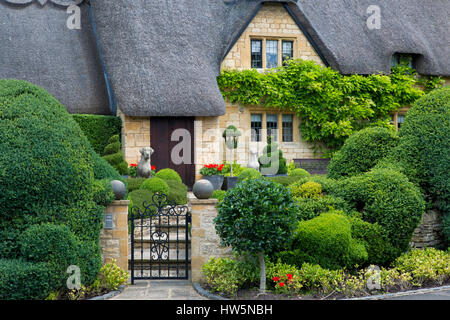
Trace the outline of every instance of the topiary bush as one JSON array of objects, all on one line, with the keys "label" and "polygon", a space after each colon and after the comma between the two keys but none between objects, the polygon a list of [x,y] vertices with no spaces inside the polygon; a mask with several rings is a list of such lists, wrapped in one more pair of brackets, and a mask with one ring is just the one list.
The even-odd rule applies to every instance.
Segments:
[{"label": "topiary bush", "polygon": [[112,166],[122,175],[126,175],[128,172],[128,164],[125,160],[123,152],[120,150],[121,144],[119,139],[119,135],[114,135],[109,139],[109,143],[105,148],[103,152],[103,158]]},{"label": "topiary bush", "polygon": [[424,212],[425,206],[424,200],[420,191],[413,183],[409,182],[405,175],[395,171],[387,169],[374,169],[362,175],[340,180],[338,182],[331,192],[331,195],[337,196],[343,198],[348,204],[351,209],[356,210],[361,213],[362,219],[370,223],[377,223],[385,232],[388,240],[393,249],[386,261],[392,261],[409,248],[409,242],[412,236],[414,230],[418,225]]},{"label": "topiary bush", "polygon": [[[96,160],[93,156],[94,152],[79,126],[62,105],[46,91],[25,81],[13,80],[0,80],[0,151],[0,208],[0,259],[24,260],[19,263],[21,270],[35,270],[30,264],[21,254],[19,237],[31,226],[49,223],[56,225],[65,225],[73,235],[79,247],[86,248],[85,255],[79,255],[78,263],[81,269],[83,284],[89,284],[92,274],[96,276],[101,264],[99,237],[102,226],[104,207],[97,204],[94,200],[98,190],[94,184]],[[50,282],[46,284],[53,290],[57,289]],[[41,286],[41,284],[32,283],[28,286]],[[42,278],[37,275],[36,282]],[[31,276],[29,282],[35,282]],[[96,201],[102,202],[101,197]]]},{"label": "topiary bush", "polygon": [[248,252],[259,256],[261,274],[260,283],[260,291],[265,291],[265,265],[264,254],[284,248],[292,236],[292,232],[295,226],[297,207],[289,191],[285,187],[265,179],[252,179],[241,182],[234,188],[228,191],[226,197],[218,206],[218,215],[214,220],[216,231],[221,239],[222,245],[231,246],[234,251],[238,253]]},{"label": "topiary bush", "polygon": [[328,195],[325,196],[313,198],[296,198],[297,204],[299,208],[298,215],[297,214],[298,220],[309,220],[314,218],[318,216],[323,213],[334,210],[348,211],[348,206],[344,199]]},{"label": "topiary bush", "polygon": [[152,192],[153,193],[158,193],[168,195],[170,190],[168,184],[164,180],[157,177],[153,177],[155,178],[151,178],[147,179],[141,184],[140,189],[148,190]]},{"label": "topiary bush", "polygon": [[303,178],[297,176],[277,176],[273,177],[264,177],[267,179],[276,183],[280,184],[284,186],[288,186],[298,181]]},{"label": "topiary bush", "polygon": [[187,196],[188,188],[188,187],[181,182],[174,180],[165,180],[169,188],[168,199],[170,202],[175,203],[179,205],[187,204],[188,200]]},{"label": "topiary bush", "polygon": [[376,127],[370,127],[357,132],[348,138],[341,149],[335,153],[330,162],[328,168],[328,177],[335,179],[357,175],[368,171],[376,165],[378,161],[387,156],[398,143],[398,134],[392,129]]},{"label": "topiary bush", "polygon": [[[444,214],[444,221],[450,221],[450,179],[450,86],[435,90],[415,102],[409,110],[404,123],[399,131],[399,145],[393,150],[388,158],[388,162],[399,162],[408,178],[413,182],[419,185],[432,202],[436,202],[437,207]],[[450,229],[448,224],[444,224],[448,242],[450,245]]]},{"label": "topiary bush", "polygon": [[331,269],[340,269],[344,268],[353,269],[356,265],[360,265],[367,261],[368,254],[363,243],[352,237],[351,223],[350,219],[338,211],[332,211],[321,215],[311,220],[299,222],[295,231],[291,251],[282,252],[279,256],[283,262],[301,267],[302,263],[307,263],[318,264],[324,268]]},{"label": "topiary bush", "polygon": [[138,190],[144,181],[148,179],[146,178],[130,178],[126,179],[128,187],[127,189],[129,193],[135,190]]},{"label": "topiary bush", "polygon": [[221,201],[222,202],[226,194],[226,191],[222,190],[214,190],[213,194],[212,194],[211,198],[218,199],[220,204]]},{"label": "topiary bush", "polygon": [[122,121],[120,117],[112,116],[97,115],[85,114],[73,114],[72,117],[77,122],[84,134],[86,136],[95,152],[101,154],[109,143],[109,138],[115,135],[120,135],[122,127]]},{"label": "topiary bush", "polygon": [[289,176],[293,176],[302,178],[310,176],[310,173],[303,169],[299,168],[294,168],[296,169],[292,169],[289,173]]},{"label": "topiary bush", "polygon": [[296,183],[298,185],[303,185],[304,183],[311,182],[319,183],[320,184],[322,188],[322,192],[325,194],[329,194],[331,190],[335,189],[337,184],[337,181],[333,179],[327,177],[323,175],[311,175],[311,176],[299,179]]},{"label": "topiary bush", "polygon": [[267,146],[263,150],[263,155],[259,157],[258,161],[260,165],[260,170],[263,175],[286,174],[288,170],[287,169],[287,162],[285,158],[283,158],[283,152],[279,148],[277,143],[272,142],[272,136],[267,136]]},{"label": "topiary bush", "polygon": [[321,184],[318,183],[313,181],[309,181],[302,184],[296,183],[290,185],[290,189],[293,196],[297,198],[318,198],[322,196],[322,188]]},{"label": "topiary bush", "polygon": [[154,194],[152,191],[144,189],[138,189],[140,190],[135,190],[129,193],[128,198],[126,199],[130,200],[129,211],[131,213],[135,213],[137,209],[141,211],[141,212],[145,212],[144,201],[148,205],[152,203],[152,199]]},{"label": "topiary bush", "polygon": [[260,172],[258,170],[250,168],[243,170],[238,177],[238,183],[249,179],[256,179],[261,177],[262,176]]},{"label": "topiary bush", "polygon": [[165,180],[174,180],[181,183],[182,181],[181,177],[180,176],[175,170],[168,168],[160,170],[156,173],[155,177]]}]

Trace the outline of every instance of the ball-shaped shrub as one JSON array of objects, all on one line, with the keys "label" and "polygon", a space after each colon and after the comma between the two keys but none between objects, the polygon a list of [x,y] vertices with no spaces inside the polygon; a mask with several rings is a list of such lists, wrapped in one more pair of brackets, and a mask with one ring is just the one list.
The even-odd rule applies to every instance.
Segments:
[{"label": "ball-shaped shrub", "polygon": [[[390,158],[399,162],[404,169],[403,171],[412,182],[419,184],[423,191],[430,196],[432,200],[437,202],[438,208],[443,212],[444,216],[450,215],[450,101],[450,87],[435,90],[416,101],[408,112],[404,123],[399,131],[400,140],[398,147],[393,150]],[[447,238],[450,244],[450,233],[448,233]],[[445,220],[450,221],[450,218],[444,219]],[[444,227],[444,230],[450,230]]]},{"label": "ball-shaped shrub", "polygon": [[314,218],[320,215],[320,214],[328,212],[332,210],[336,210],[347,211],[349,207],[343,198],[326,195],[325,196],[313,198],[296,198],[299,209],[298,214],[298,220],[309,220]]},{"label": "ball-shaped shrub", "polygon": [[155,174],[155,177],[165,180],[174,180],[180,182],[182,182],[182,180],[180,176],[175,170],[168,168],[160,170]]},{"label": "ball-shaped shrub", "polygon": [[341,149],[334,155],[329,164],[328,169],[328,177],[336,179],[344,177],[357,175],[368,171],[376,165],[378,161],[387,156],[398,143],[398,135],[394,130],[385,128],[375,127],[370,127],[357,132],[348,138]]},{"label": "ball-shaped shrub", "polygon": [[153,177],[155,178],[150,178],[144,181],[140,187],[140,189],[148,190],[154,193],[158,193],[168,195],[170,190],[168,184],[164,180],[157,177]]},{"label": "ball-shaped shrub", "polygon": [[136,214],[140,211],[142,213],[144,213],[146,209],[145,206],[147,206],[151,204],[153,200],[153,195],[155,194],[151,191],[143,189],[139,189],[133,191],[128,194],[128,198],[126,199],[130,200],[129,211],[130,214]]},{"label": "ball-shaped shrub", "polygon": [[418,225],[424,212],[425,206],[423,196],[419,189],[413,183],[409,182],[406,176],[398,172],[387,169],[373,169],[367,173],[338,181],[337,185],[332,192],[333,195],[343,198],[351,208],[360,212],[363,220],[372,223],[378,223],[384,230],[390,244],[394,249],[388,260],[392,261],[398,256],[409,248],[409,242],[412,236],[414,230]]},{"label": "ball-shaped shrub", "polygon": [[337,182],[336,180],[319,175],[313,175],[308,177],[302,178],[296,181],[295,184],[300,186],[308,182],[314,182],[320,184],[322,189],[322,192],[326,194],[330,193],[335,187],[336,189]]},{"label": "ball-shaped shrub", "polygon": [[289,172],[289,176],[301,177],[302,178],[310,176],[310,173],[305,170],[301,168],[295,168]]},{"label": "ball-shaped shrub", "polygon": [[362,265],[368,258],[368,254],[362,242],[352,237],[351,223],[350,219],[341,212],[336,211],[322,214],[314,219],[299,222],[295,232],[294,239],[291,252],[284,252],[279,256],[287,263],[291,263],[300,267],[304,263],[318,264],[324,268],[331,269],[340,269],[345,267],[351,269],[356,265]]},{"label": "ball-shaped shrub", "polygon": [[310,181],[302,184],[298,183],[291,184],[290,188],[291,192],[294,197],[299,198],[318,198],[322,196],[322,185],[316,182]]},{"label": "ball-shaped shrub", "polygon": [[245,180],[252,179],[256,179],[261,177],[262,176],[260,172],[258,170],[251,168],[249,168],[242,171],[238,177],[238,182],[241,182]]},{"label": "ball-shaped shrub", "polygon": [[224,246],[231,246],[234,251],[239,253],[248,252],[259,256],[261,274],[260,285],[260,291],[264,291],[266,278],[265,271],[264,254],[284,248],[289,242],[292,236],[292,232],[295,227],[297,206],[288,189],[283,186],[262,178],[246,180],[240,183],[234,188],[228,191],[225,198],[218,206],[218,215],[214,220],[216,231]]},{"label": "ball-shaped shrub", "polygon": [[165,180],[169,188],[168,199],[169,201],[177,204],[180,205],[187,204],[188,200],[187,196],[188,188],[186,185],[181,182],[174,180]]}]

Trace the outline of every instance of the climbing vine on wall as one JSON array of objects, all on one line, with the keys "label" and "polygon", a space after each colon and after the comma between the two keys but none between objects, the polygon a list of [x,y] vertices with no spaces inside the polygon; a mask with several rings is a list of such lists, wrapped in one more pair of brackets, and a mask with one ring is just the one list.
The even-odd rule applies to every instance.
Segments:
[{"label": "climbing vine on wall", "polygon": [[317,150],[321,149],[329,155],[341,147],[346,138],[356,131],[369,126],[382,126],[389,127],[389,113],[412,103],[423,95],[423,91],[417,87],[417,78],[414,70],[402,66],[394,68],[390,75],[342,75],[330,68],[323,67],[312,61],[296,60],[289,60],[283,66],[261,74],[255,70],[224,70],[218,78],[218,85],[225,99],[233,103],[239,103],[245,105],[259,105],[286,110],[294,111],[302,120],[299,128],[303,139],[312,143]]}]

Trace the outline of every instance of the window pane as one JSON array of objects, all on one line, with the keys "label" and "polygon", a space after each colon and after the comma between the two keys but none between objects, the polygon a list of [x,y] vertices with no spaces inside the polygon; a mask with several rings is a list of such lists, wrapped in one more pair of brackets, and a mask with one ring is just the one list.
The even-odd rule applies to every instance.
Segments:
[{"label": "window pane", "polygon": [[278,140],[278,115],[274,114],[268,114],[266,119],[267,123],[267,132],[268,136],[272,136],[273,140],[276,141]]},{"label": "window pane", "polygon": [[285,61],[293,58],[293,41],[283,41],[282,44],[282,59],[283,63]]},{"label": "window pane", "polygon": [[292,142],[293,140],[293,115],[282,115],[282,136],[283,134],[282,141],[285,142]]},{"label": "window pane", "polygon": [[261,140],[262,120],[262,115],[260,114],[251,114],[251,141],[254,142],[260,142]]},{"label": "window pane", "polygon": [[398,115],[397,119],[397,123],[398,129],[400,129],[402,125],[403,124],[405,119],[405,115]]},{"label": "window pane", "polygon": [[266,43],[266,68],[274,68],[278,67],[278,41],[276,40],[267,40]]},{"label": "window pane", "polygon": [[254,68],[262,68],[262,40],[251,40],[251,67]]}]

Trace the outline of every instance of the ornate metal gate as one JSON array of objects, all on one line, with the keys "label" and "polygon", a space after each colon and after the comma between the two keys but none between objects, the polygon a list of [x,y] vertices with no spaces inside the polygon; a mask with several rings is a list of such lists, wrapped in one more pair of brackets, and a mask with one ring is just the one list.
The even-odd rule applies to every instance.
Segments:
[{"label": "ornate metal gate", "polygon": [[169,202],[166,195],[157,193],[153,197],[151,203],[144,202],[141,208],[134,206],[132,212],[129,216],[131,239],[131,257],[130,261],[131,277],[131,282],[133,285],[135,280],[166,279],[188,279],[189,259],[189,238],[188,225],[190,222],[190,214],[187,206],[179,206]]}]

